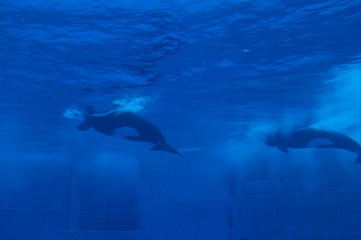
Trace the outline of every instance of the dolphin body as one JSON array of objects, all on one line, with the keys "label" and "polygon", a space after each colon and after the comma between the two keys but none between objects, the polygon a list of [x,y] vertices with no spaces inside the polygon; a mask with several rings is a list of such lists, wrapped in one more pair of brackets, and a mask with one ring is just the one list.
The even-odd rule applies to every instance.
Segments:
[{"label": "dolphin body", "polygon": [[155,144],[150,150],[153,151],[164,151],[173,153],[177,154],[182,157],[183,157],[176,149],[167,144],[163,135],[157,127],[147,120],[139,116],[132,112],[126,112],[112,111],[108,113],[100,114],[95,114],[91,108],[88,108],[88,114],[85,114],[85,120],[79,125],[77,127],[78,130],[83,131],[93,128],[97,131],[104,134],[109,136],[114,137],[114,132],[118,129],[124,127],[129,127],[134,129],[138,132],[139,136],[126,136],[125,138],[132,141],[149,142]]},{"label": "dolphin body", "polygon": [[343,134],[336,132],[331,131],[317,130],[309,128],[299,130],[289,134],[274,133],[266,140],[265,144],[272,147],[277,147],[280,151],[287,152],[289,151],[288,148],[293,148],[297,149],[304,148],[334,148],[347,150],[354,153],[358,154],[356,161],[356,163],[361,163],[361,145],[351,138]]}]

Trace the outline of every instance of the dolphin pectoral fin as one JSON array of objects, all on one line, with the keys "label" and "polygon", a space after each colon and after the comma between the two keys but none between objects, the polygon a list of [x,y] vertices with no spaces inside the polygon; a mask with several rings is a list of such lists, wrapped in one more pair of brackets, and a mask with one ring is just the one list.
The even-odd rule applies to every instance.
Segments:
[{"label": "dolphin pectoral fin", "polygon": [[287,147],[279,145],[277,145],[277,148],[281,151],[285,153],[288,153],[289,151]]},{"label": "dolphin pectoral fin", "polygon": [[159,144],[154,146],[149,150],[154,151],[164,151],[174,153],[178,155],[183,158],[184,158],[176,149],[165,143],[161,143]]},{"label": "dolphin pectoral fin", "polygon": [[91,128],[91,125],[89,121],[86,120],[77,126],[77,130],[81,131],[85,131]]},{"label": "dolphin pectoral fin", "polygon": [[146,139],[144,137],[140,136],[125,136],[126,139],[132,141],[146,141]]}]

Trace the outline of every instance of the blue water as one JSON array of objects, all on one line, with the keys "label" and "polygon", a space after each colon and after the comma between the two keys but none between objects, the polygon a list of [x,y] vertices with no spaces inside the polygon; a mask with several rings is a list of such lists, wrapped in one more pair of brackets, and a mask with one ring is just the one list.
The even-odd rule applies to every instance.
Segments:
[{"label": "blue water", "polygon": [[[287,129],[307,127],[341,132],[361,142],[361,36],[361,2],[353,0],[316,1],[180,0],[127,1],[123,0],[63,0],[0,0],[0,193],[0,240],[117,239],[166,240],[173,239],[286,240],[361,239],[361,166],[355,163],[355,155],[342,150],[307,149],[293,150],[286,154],[264,145],[264,135],[278,128]],[[93,130],[78,132],[75,127],[81,122],[83,108],[91,104],[97,112],[120,110],[133,111],[155,124],[162,132],[169,143],[181,152],[185,159],[169,153],[148,151],[152,144],[130,142],[105,136]]]}]

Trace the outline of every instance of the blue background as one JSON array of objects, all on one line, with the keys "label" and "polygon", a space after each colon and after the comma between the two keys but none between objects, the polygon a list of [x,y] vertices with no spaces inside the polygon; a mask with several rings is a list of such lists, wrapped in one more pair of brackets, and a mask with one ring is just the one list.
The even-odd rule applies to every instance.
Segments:
[{"label": "blue background", "polygon": [[[361,33],[361,2],[352,0],[313,1],[165,0],[144,1],[66,0],[0,1],[0,240],[117,239],[171,240],[184,239],[299,240],[361,239],[361,166],[356,164],[354,154],[341,150],[292,150],[288,155],[263,144],[265,134],[278,128],[287,129],[307,126],[341,132],[361,142]],[[168,142],[184,155],[184,160],[170,153],[149,151],[151,145],[110,138],[94,131],[78,132],[75,128],[80,122],[78,113],[87,105],[92,105],[99,112],[114,110],[132,110],[149,120],[162,130]]]}]

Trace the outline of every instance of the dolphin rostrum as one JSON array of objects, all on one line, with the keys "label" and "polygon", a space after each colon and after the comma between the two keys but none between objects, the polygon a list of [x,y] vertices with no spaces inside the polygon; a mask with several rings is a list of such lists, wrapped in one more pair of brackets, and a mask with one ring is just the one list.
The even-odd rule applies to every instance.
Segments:
[{"label": "dolphin rostrum", "polygon": [[284,134],[277,132],[269,136],[265,143],[267,145],[273,147],[277,147],[281,151],[288,152],[288,148],[334,148],[347,150],[354,153],[358,154],[356,161],[356,163],[361,163],[361,148],[360,144],[351,138],[343,134],[336,132],[331,131],[319,130],[309,128],[305,128],[288,134]]},{"label": "dolphin rostrum", "polygon": [[101,114],[95,114],[91,107],[88,107],[87,110],[88,113],[84,115],[85,119],[80,125],[76,126],[78,130],[83,131],[93,128],[97,131],[106,135],[114,137],[114,133],[117,129],[121,128],[126,127],[132,128],[138,132],[138,136],[126,136],[125,138],[132,141],[149,142],[155,144],[150,150],[153,151],[164,151],[173,153],[177,154],[182,157],[183,157],[176,149],[168,145],[163,135],[159,129],[153,124],[147,120],[136,114],[132,112],[128,112],[112,111],[107,113]]}]

